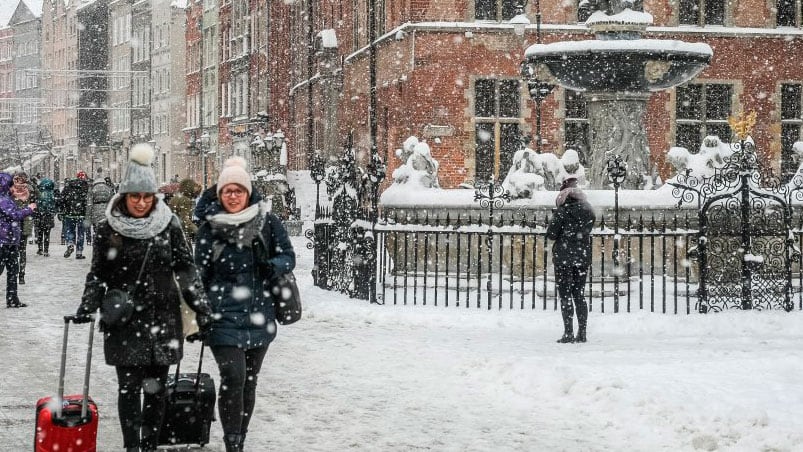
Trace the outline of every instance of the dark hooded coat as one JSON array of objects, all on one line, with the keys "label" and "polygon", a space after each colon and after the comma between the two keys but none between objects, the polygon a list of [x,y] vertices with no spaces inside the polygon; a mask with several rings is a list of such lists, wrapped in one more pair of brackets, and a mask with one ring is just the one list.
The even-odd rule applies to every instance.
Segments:
[{"label": "dark hooded coat", "polygon": [[593,210],[589,203],[585,200],[585,196],[577,189],[568,189],[573,191],[561,197],[565,200],[558,207],[547,228],[547,238],[554,241],[552,252],[553,264],[558,267],[565,266],[577,266],[587,268],[591,263],[591,231],[596,218]]},{"label": "dark hooded coat", "polygon": [[[200,227],[196,241],[195,259],[215,317],[210,327],[206,342],[209,346],[235,346],[246,350],[266,346],[273,340],[276,334],[275,311],[270,293],[270,280],[273,275],[289,272],[295,267],[295,254],[285,228],[278,217],[270,213],[263,216],[261,212],[256,218],[237,227],[221,228],[206,220]],[[235,237],[242,234],[242,228],[255,227],[259,232],[251,243],[239,243]],[[223,209],[216,200],[218,211]]]},{"label": "dark hooded coat", "polygon": [[[181,358],[183,353],[183,334],[180,307],[179,290],[189,306],[198,313],[209,315],[211,312],[194,265],[191,251],[183,235],[178,219],[174,216],[168,227],[150,239],[136,239],[124,236],[112,229],[107,221],[100,222],[93,243],[93,257],[91,269],[86,278],[85,288],[78,314],[91,314],[99,309],[107,289],[131,290],[136,309],[129,323],[121,327],[107,328],[101,318],[101,329],[104,333],[104,352],[107,364],[117,366],[175,365]],[[145,257],[150,242],[151,247],[139,286],[134,289],[136,279]]]}]

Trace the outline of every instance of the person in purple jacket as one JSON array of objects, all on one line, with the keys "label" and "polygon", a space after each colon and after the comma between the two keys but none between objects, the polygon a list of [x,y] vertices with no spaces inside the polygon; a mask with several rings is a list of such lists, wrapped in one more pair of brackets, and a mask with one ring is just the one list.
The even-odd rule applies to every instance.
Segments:
[{"label": "person in purple jacket", "polygon": [[22,208],[18,207],[10,195],[10,189],[13,183],[12,175],[0,172],[0,274],[7,269],[7,283],[6,294],[7,308],[18,308],[28,306],[19,300],[17,290],[19,267],[19,253],[18,249],[21,235],[21,227],[22,221],[33,213],[37,206],[33,202]]}]

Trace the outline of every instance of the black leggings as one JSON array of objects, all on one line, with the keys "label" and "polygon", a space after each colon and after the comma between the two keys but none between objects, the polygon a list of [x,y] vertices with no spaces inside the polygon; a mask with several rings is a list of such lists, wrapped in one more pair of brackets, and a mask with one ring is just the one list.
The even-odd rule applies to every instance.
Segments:
[{"label": "black leggings", "polygon": [[225,346],[212,346],[211,349],[218,365],[221,382],[218,398],[219,414],[224,434],[240,434],[246,432],[254,407],[257,382],[257,377],[268,349],[267,345],[261,348],[246,350],[237,347]]},{"label": "black leggings", "polygon": [[[124,447],[128,448],[141,446],[145,449],[156,449],[158,436],[165,410],[166,396],[166,383],[170,366],[117,366],[118,386],[118,413],[123,435]],[[140,428],[142,432],[142,440],[140,443]]]},{"label": "black leggings", "polygon": [[573,315],[576,307],[579,331],[580,330],[585,332],[588,314],[588,309],[587,304],[584,298],[584,287],[588,272],[587,267],[577,266],[555,266],[557,288],[560,300],[565,333],[570,333],[573,329]]},{"label": "black leggings", "polygon": [[49,253],[50,236],[51,228],[37,227],[36,230],[36,238],[38,246],[38,249],[40,252]]}]

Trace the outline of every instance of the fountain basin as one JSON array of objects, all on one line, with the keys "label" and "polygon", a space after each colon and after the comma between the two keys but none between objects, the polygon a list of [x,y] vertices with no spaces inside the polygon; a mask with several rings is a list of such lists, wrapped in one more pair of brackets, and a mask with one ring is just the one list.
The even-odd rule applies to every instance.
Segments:
[{"label": "fountain basin", "polygon": [[525,54],[527,61],[536,65],[546,66],[551,74],[561,86],[578,91],[605,92],[651,92],[665,90],[687,82],[708,66],[713,55],[712,49],[705,43],[688,43],[676,40],[634,39],[609,39],[560,42],[548,44],[536,44],[529,47]]}]

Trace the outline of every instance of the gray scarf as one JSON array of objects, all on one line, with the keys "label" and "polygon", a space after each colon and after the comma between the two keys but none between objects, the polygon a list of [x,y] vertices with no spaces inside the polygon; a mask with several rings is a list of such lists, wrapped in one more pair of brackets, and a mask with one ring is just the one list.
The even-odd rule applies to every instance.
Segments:
[{"label": "gray scarf", "polygon": [[111,228],[115,231],[126,237],[137,239],[149,239],[155,236],[167,228],[173,216],[171,211],[161,198],[157,197],[154,201],[155,205],[149,216],[141,218],[136,218],[126,215],[117,208],[113,207],[117,205],[117,200],[125,195],[117,193],[108,204],[105,212],[105,216]]},{"label": "gray scarf", "polygon": [[251,247],[255,239],[259,238],[267,207],[264,203],[259,203],[251,206],[237,213],[220,213],[210,217],[209,220],[214,236],[229,243],[237,245],[239,248],[246,247]]}]

